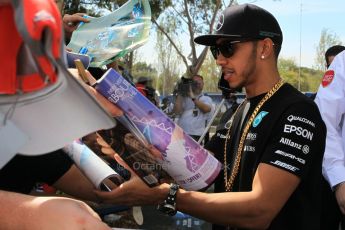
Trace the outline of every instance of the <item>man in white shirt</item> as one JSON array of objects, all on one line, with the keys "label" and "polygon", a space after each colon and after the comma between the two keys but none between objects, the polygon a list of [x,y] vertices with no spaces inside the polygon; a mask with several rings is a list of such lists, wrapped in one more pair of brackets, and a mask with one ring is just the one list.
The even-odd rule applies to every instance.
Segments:
[{"label": "man in white shirt", "polygon": [[344,124],[345,106],[345,51],[343,51],[335,57],[335,58],[324,75],[315,100],[318,106],[323,119],[327,128],[327,132],[326,145],[323,162],[323,175],[335,193],[335,196],[342,213],[345,214],[345,128]]},{"label": "man in white shirt", "polygon": [[186,96],[183,94],[178,94],[174,104],[173,113],[180,115],[177,123],[183,130],[197,141],[203,133],[207,124],[211,117],[213,109],[212,100],[209,96],[204,95],[202,92],[204,84],[202,75],[194,75],[192,79],[193,81]]}]

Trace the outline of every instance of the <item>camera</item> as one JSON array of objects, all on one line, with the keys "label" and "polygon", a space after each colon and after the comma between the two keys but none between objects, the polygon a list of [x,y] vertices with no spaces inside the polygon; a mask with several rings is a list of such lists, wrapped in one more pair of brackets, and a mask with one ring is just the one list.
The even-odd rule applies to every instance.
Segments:
[{"label": "camera", "polygon": [[191,88],[193,90],[197,88],[197,82],[190,78],[187,78],[182,76],[180,81],[177,84],[174,90],[174,94],[176,94],[180,95],[184,97],[187,97],[189,94]]}]

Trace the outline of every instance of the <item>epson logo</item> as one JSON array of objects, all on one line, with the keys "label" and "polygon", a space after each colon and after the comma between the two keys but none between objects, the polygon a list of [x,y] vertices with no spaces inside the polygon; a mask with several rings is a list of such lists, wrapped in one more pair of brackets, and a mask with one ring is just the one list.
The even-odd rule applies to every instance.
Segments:
[{"label": "epson logo", "polygon": [[312,140],[313,138],[313,133],[306,129],[304,129],[301,127],[297,127],[293,125],[291,125],[285,124],[284,129],[284,133],[294,133],[299,136],[301,136],[307,139]]}]

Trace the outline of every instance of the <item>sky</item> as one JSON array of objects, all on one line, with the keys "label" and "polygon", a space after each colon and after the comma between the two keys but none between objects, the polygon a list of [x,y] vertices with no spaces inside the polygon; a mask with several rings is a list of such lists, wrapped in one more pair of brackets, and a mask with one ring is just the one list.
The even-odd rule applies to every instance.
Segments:
[{"label": "sky", "polygon": [[[329,33],[336,34],[342,43],[345,44],[345,0],[280,0],[276,1],[270,0],[257,0],[245,1],[238,0],[239,4],[246,3],[253,3],[269,11],[275,16],[279,23],[283,32],[284,39],[280,57],[294,59],[297,65],[311,68],[315,66],[316,48],[318,46],[322,30],[327,29]],[[153,34],[151,34],[148,42],[142,47],[138,49],[140,57],[148,63],[155,63],[156,55],[151,53],[154,48],[155,39]],[[186,41],[184,45],[188,48],[188,38],[182,40]]]}]

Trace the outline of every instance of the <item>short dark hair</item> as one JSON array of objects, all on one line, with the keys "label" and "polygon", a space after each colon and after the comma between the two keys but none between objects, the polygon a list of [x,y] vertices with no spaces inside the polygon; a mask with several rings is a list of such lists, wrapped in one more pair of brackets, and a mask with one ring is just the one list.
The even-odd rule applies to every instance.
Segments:
[{"label": "short dark hair", "polygon": [[202,76],[198,74],[196,74],[191,78],[197,77],[202,78],[200,79],[204,80]]},{"label": "short dark hair", "polygon": [[335,56],[341,52],[345,50],[345,46],[339,45],[334,45],[327,49],[327,51],[325,53],[325,58],[327,66],[331,65],[330,64],[329,62],[328,64],[328,57],[331,56]]},{"label": "short dark hair", "polygon": [[149,77],[142,76],[138,78],[137,83],[143,84],[147,84],[151,79],[147,78]]}]

